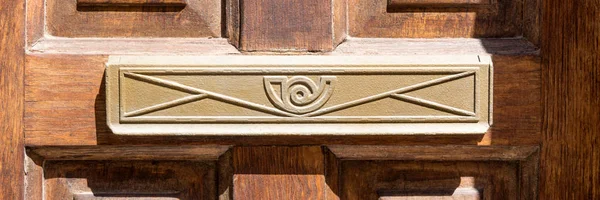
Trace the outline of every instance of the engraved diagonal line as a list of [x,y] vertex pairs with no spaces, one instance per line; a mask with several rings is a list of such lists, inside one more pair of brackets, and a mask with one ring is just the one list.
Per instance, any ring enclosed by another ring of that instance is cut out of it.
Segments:
[[471,112],[466,110],[456,108],[438,103],[431,101],[426,100],[402,94],[392,94],[392,97],[402,101],[427,107],[446,112],[453,114],[464,116],[476,116],[475,112]]
[[198,95],[193,95],[174,100],[172,101],[159,104],[144,108],[130,112],[124,114],[124,117],[133,117],[142,115],[150,113],[169,108],[200,100],[205,98],[209,96],[205,94],[200,94]]
[[162,79],[150,76],[138,74],[128,72],[124,74],[133,78],[150,83],[157,85],[190,93],[195,94],[205,94],[208,98],[212,98],[221,101],[226,102],[258,111],[270,114],[282,116],[299,116],[294,114],[293,114],[270,107],[250,102],[244,100],[213,92],[192,87],[185,85],[172,81]]
[[300,116],[307,117],[317,116],[341,110],[356,106],[362,104],[375,101],[382,99],[387,98],[394,94],[400,94],[417,90],[421,89],[435,85],[462,78],[468,76],[472,75],[476,72],[465,72],[448,76],[443,77],[436,79],[424,82],[390,91],[359,99],[345,103],[340,104],[325,108],[319,110],[314,112],[302,115]]

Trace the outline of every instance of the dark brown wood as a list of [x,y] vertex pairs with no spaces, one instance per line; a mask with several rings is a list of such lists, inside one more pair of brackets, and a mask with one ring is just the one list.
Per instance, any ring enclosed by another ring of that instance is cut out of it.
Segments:
[[372,146],[350,145],[333,145],[328,147],[338,159],[347,160],[416,160],[445,161],[449,160],[454,161],[467,161],[490,160],[500,160],[505,161],[522,160],[526,160],[533,154],[538,152],[538,146],[448,146],[438,146],[434,147],[428,146]]
[[182,6],[186,6],[186,0],[77,0],[77,6],[165,6],[178,7]]
[[324,174],[325,167],[322,147],[316,146],[283,147],[267,146],[264,147],[234,147],[233,154],[233,166],[234,170],[233,187],[233,193],[234,199],[325,199],[326,186]]
[[419,7],[423,8],[432,7],[471,7],[491,4],[491,0],[388,0],[388,7]]
[[125,197],[129,199],[144,199],[153,198],[176,199],[214,199],[216,190],[215,177],[216,179],[215,162],[185,161],[46,161],[44,165],[44,193],[45,199],[121,199]]
[[543,65],[542,69],[544,117],[542,131],[543,143],[541,153],[541,177],[540,181],[541,185],[540,199],[600,199],[600,152],[598,148],[600,144],[600,27],[600,1],[552,0],[546,0],[542,8],[543,16],[542,47]]
[[97,146],[83,146],[49,147],[38,147],[30,148],[29,151],[34,154],[47,160],[216,160],[231,147],[227,146],[219,146],[215,145],[205,146],[103,146],[99,145]]
[[233,189],[233,153],[231,149],[230,150],[221,155],[218,160],[218,169],[217,167],[218,173],[218,200],[233,200],[233,193],[232,195]]
[[542,106],[540,102],[541,98],[541,80],[540,76],[541,72],[540,59],[537,55],[525,55],[513,56],[499,55],[493,57],[494,67],[494,115],[492,128],[488,132],[488,139],[490,144],[497,145],[539,145],[541,135],[540,131],[541,125],[541,120]]
[[[373,200],[378,199],[412,199],[416,198],[431,199],[455,198],[460,199],[519,199],[518,166],[517,162],[497,162],[491,161],[483,162],[455,162],[451,161],[439,162],[411,161],[342,161],[342,182],[341,199]],[[535,199],[535,197],[527,197],[526,199]]]
[[530,197],[539,197],[539,166],[540,159],[539,158],[539,151],[533,153],[527,158],[519,160],[519,178],[520,198],[523,199],[538,199]]
[[339,196],[340,192],[341,183],[340,182],[340,159],[337,158],[335,154],[328,149],[325,149],[325,155],[324,153],[325,158],[324,163],[325,161],[325,177],[327,186],[326,197],[327,200],[340,200]]
[[[102,38],[121,37],[193,37],[197,38],[222,37],[221,0],[188,0],[186,6],[164,7],[154,6],[150,7],[146,6],[78,6],[76,1],[49,0],[45,2],[41,1],[30,2],[40,4],[45,3],[45,12],[35,13],[35,15],[46,15],[45,22],[47,35],[62,37],[98,37]],[[111,1],[117,3],[125,0]],[[39,12],[44,10],[34,10]]]
[[542,18],[541,14],[542,0],[524,0],[523,7],[523,37],[525,38],[536,46],[540,47],[541,37],[541,28]]
[[[239,49],[243,51],[275,51],[279,52],[294,51],[308,51],[312,52],[327,51],[331,51],[344,36],[340,31],[336,31],[334,37],[334,30],[341,30],[345,25],[345,16],[339,13],[344,11],[338,10],[333,6],[342,6],[341,0],[314,0],[292,1],[266,0],[238,0],[239,4],[234,3],[233,8],[239,5],[239,13],[232,16],[239,16],[240,20],[239,29],[239,40],[233,39],[233,43],[239,42]],[[334,9],[337,14],[334,15]]]
[[[455,6],[445,7],[433,6],[429,4],[425,6],[414,5],[410,7],[402,6],[394,6],[388,7],[388,0],[348,0],[348,6],[349,36],[364,38],[374,37],[379,38],[426,38],[449,37],[478,37],[482,38],[493,37],[517,37],[523,34],[523,0],[494,0],[492,4],[475,8]],[[435,1],[431,0],[425,2],[468,2],[464,0],[457,1],[453,0]],[[418,2],[405,0],[401,2]]]
[[23,164],[24,160],[23,133],[23,88],[25,28],[24,22],[25,14],[25,1],[21,0],[0,0],[0,109],[0,199],[23,199]]
[[342,146],[327,146],[337,158],[338,167],[328,171],[339,171],[339,179],[342,185],[338,193],[342,199],[441,199],[454,197],[460,199],[537,199],[538,170],[537,166],[539,151],[537,146],[429,146],[366,146],[340,145]]

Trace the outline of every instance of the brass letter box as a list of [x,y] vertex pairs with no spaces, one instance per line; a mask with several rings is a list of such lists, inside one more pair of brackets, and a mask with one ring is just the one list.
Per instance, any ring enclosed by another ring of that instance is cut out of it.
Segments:
[[486,132],[492,121],[492,67],[490,56],[466,56],[209,56],[189,57],[111,56],[107,64],[107,107],[108,123],[114,134],[135,135],[383,135],[406,134],[481,134]]

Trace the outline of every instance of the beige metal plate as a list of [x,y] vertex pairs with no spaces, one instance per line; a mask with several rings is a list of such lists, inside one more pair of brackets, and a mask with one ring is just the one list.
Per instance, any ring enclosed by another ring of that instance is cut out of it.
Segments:
[[472,56],[205,56],[199,57],[111,56],[107,64],[107,107],[108,123],[114,134],[137,135],[383,135],[406,134],[481,134],[487,131],[491,123],[492,68],[490,56]]

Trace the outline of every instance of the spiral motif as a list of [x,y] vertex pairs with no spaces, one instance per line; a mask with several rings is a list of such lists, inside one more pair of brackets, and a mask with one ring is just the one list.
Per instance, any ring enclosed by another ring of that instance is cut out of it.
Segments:
[[[276,107],[285,111],[297,114],[303,114],[315,111],[323,106],[330,97],[333,91],[333,83],[337,77],[331,76],[321,76],[318,86],[312,79],[305,76],[295,76],[290,78],[283,76],[266,76],[264,79],[265,89],[270,100]],[[280,85],[280,90],[277,92],[273,85]]]

